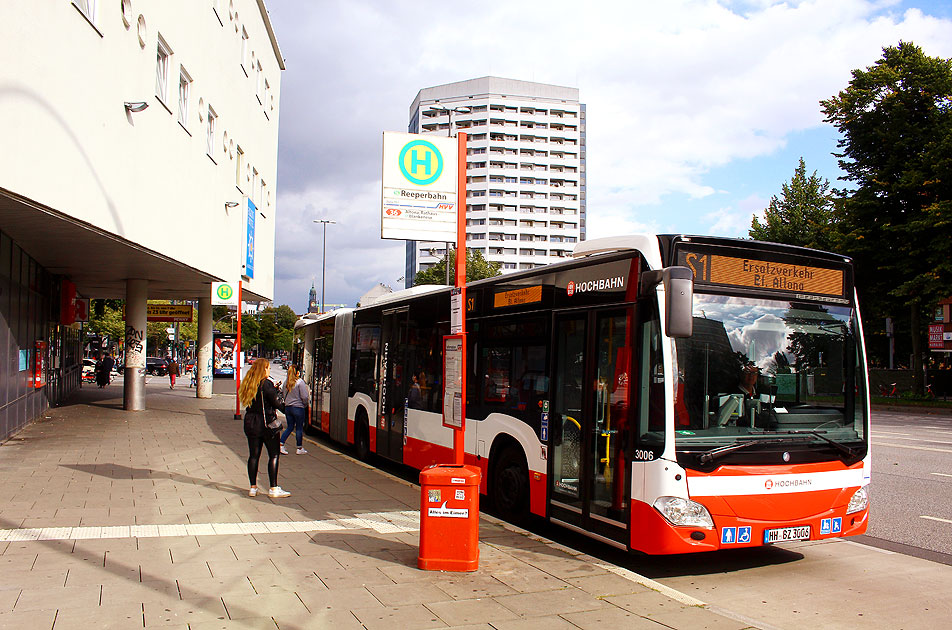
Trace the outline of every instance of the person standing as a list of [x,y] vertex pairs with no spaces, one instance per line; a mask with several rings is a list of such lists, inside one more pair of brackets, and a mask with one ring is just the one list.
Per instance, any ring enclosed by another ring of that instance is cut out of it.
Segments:
[[167,362],[169,378],[170,378],[170,389],[174,389],[176,377],[179,376],[180,372],[179,366],[175,359],[169,356],[166,361]]
[[270,378],[270,363],[265,359],[256,359],[238,388],[238,400],[246,407],[244,419],[244,431],[248,440],[249,448],[248,470],[250,485],[249,496],[254,497],[258,494],[257,477],[260,457],[263,445],[268,449],[268,474],[270,486],[268,496],[272,498],[283,498],[291,495],[277,484],[279,460],[279,434],[281,425],[276,416],[276,409],[284,412],[286,408],[279,391]]
[[109,382],[109,372],[107,368],[106,357],[101,357],[97,359],[94,370],[96,381],[99,388],[104,388]]
[[288,421],[288,425],[280,439],[280,449],[282,454],[288,454],[284,444],[294,429],[297,443],[297,454],[304,454],[308,453],[303,447],[303,429],[307,410],[310,404],[308,388],[302,379],[300,379],[297,367],[292,365],[288,367],[287,380],[285,387],[285,411]]

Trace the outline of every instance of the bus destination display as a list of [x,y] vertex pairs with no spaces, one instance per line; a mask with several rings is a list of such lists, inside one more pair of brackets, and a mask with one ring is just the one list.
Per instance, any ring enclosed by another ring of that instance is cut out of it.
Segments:
[[535,286],[500,292],[494,295],[494,307],[497,308],[541,302],[542,298],[542,285]]
[[732,257],[707,253],[689,252],[681,251],[678,256],[679,264],[687,266],[692,269],[697,282],[790,292],[815,294],[829,296],[844,297],[844,271],[840,269],[831,269],[791,263],[769,261],[748,257]]

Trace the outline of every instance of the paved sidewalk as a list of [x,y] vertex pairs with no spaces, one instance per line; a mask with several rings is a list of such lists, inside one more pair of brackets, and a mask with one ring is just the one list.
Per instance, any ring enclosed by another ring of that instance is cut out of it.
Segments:
[[[749,624],[716,614],[699,603],[634,574],[540,538],[488,516],[480,517],[480,569],[470,574],[417,570],[419,488],[316,443],[306,444],[310,454],[282,456],[279,483],[293,494],[285,499],[247,496],[247,445],[239,422],[232,419],[234,398],[222,396],[200,402],[186,386],[169,391],[166,379],[157,379],[147,386],[149,411],[123,413],[121,382],[103,390],[85,386],[69,405],[51,410],[0,448],[0,628],[59,630],[99,628],[279,629],[314,628],[389,630],[408,628],[524,629],[615,628],[742,629]],[[259,486],[268,486],[263,461]]]

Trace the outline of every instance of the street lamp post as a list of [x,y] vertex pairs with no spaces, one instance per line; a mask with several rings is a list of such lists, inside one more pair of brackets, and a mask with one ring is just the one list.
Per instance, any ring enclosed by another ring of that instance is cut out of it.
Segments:
[[322,276],[321,299],[321,305],[320,312],[324,313],[324,300],[325,278],[326,256],[326,224],[337,224],[334,220],[323,219],[321,220],[313,220],[313,222],[322,224],[323,232],[322,259]]
[[[458,107],[452,108],[437,106],[431,106],[426,113],[437,112],[445,112],[448,117],[448,137],[454,137],[454,114],[467,114],[472,112],[471,108],[467,107]],[[445,285],[452,285],[451,279],[450,264],[449,256],[451,243],[447,242],[445,245],[445,256],[446,264]],[[461,199],[457,203],[466,204],[465,199]]]

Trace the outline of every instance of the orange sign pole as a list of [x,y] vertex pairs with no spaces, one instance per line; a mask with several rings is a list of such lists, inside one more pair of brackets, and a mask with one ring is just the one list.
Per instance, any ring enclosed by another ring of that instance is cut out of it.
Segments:
[[453,444],[454,462],[458,467],[464,464],[465,431],[466,421],[467,363],[466,313],[467,307],[466,278],[466,152],[467,134],[460,131],[457,135],[458,147],[458,177],[457,200],[458,213],[457,224],[457,245],[455,286],[460,289],[461,307],[461,334],[463,339],[461,355],[461,392],[460,427],[454,430],[454,439]]
[[237,324],[236,328],[237,332],[236,346],[235,350],[236,354],[235,358],[236,394],[236,403],[234,419],[241,419],[240,402],[238,395],[238,391],[240,387],[241,375],[241,333],[242,283],[239,279],[238,286]]

